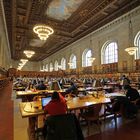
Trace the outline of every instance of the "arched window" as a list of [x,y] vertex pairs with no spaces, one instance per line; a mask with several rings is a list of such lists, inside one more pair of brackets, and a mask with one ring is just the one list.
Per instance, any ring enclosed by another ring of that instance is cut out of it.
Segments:
[[58,71],[58,61],[56,59],[54,66],[54,70],[57,71]]
[[136,35],[134,41],[134,45],[138,47],[138,49],[135,56],[135,59],[140,59],[140,30]]
[[101,57],[102,64],[106,64],[118,62],[118,47],[116,42],[108,42],[104,44],[102,48],[101,52],[102,56],[101,54],[102,59]]
[[66,60],[67,59],[63,58],[61,60],[61,68],[62,70],[66,70]]
[[45,71],[46,71],[50,70],[48,68],[48,64],[46,64],[46,68]]
[[42,66],[40,66],[40,71],[44,71],[44,65]]
[[70,69],[76,69],[76,57],[73,53],[70,57],[69,65]]
[[53,65],[54,64],[50,63],[50,72],[54,71],[53,70]]
[[82,67],[92,66],[92,62],[90,58],[92,58],[92,51],[89,49],[85,49],[82,55]]
[[45,71],[45,65],[43,65],[43,71]]

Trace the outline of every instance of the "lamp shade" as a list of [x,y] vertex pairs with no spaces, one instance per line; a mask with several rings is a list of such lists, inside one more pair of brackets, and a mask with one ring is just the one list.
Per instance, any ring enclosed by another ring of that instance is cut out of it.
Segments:
[[132,47],[126,48],[125,51],[128,52],[129,55],[134,55],[136,52],[138,48],[139,47],[133,46]]
[[61,90],[61,87],[58,81],[52,81],[50,88],[52,90]]

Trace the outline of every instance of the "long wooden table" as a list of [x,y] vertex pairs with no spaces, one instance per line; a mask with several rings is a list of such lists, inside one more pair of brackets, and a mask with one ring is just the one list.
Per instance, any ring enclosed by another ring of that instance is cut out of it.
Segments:
[[[16,94],[16,98],[21,98],[23,102],[24,101],[32,101],[33,97],[38,95],[42,95],[47,96],[52,94],[55,90],[34,90],[36,91],[32,90],[28,90],[26,91],[17,91]],[[56,91],[60,93],[64,93],[67,91],[64,89],[60,90],[58,90]]]
[[[38,116],[39,115],[43,115],[44,113],[43,109],[42,111],[41,101],[38,101],[34,102],[22,102],[19,104],[20,108],[21,115],[24,119],[25,118],[27,117],[29,122],[28,132],[29,136],[29,140],[35,140],[35,125],[36,119]],[[110,102],[110,98],[107,98],[103,96],[100,96],[100,98],[96,98],[91,95],[87,95],[89,96],[80,97],[70,98],[67,99],[67,106],[68,110],[75,110],[83,108],[87,108],[89,106],[96,104],[101,103],[105,104]]]
[[[75,110],[88,107],[89,106],[100,103],[104,103],[102,104],[108,103],[110,102],[110,98],[108,98],[101,96],[98,98],[93,97],[92,95],[87,95],[89,96],[78,97],[65,99],[67,100],[67,106],[68,110]],[[42,114],[44,114],[44,112],[41,107],[41,101],[35,101],[31,102],[21,102],[20,105],[19,103],[20,107],[21,114],[23,118],[26,117],[32,117]]]
[[[111,102],[110,97],[113,96],[125,96],[124,94],[119,92],[117,92],[113,93],[105,94],[105,96],[102,94],[99,95],[99,98],[92,97],[94,96],[92,95],[87,95],[82,97],[66,98],[67,102],[67,107],[68,111],[75,110],[83,109],[98,103],[107,104]],[[29,136],[29,140],[34,140],[35,138],[35,128],[34,130],[35,126],[36,118],[40,115],[41,115],[45,114],[43,110],[42,111],[41,101],[35,101],[33,102],[22,102],[19,104],[21,115],[24,118],[28,118],[29,124],[29,134],[28,132]]]

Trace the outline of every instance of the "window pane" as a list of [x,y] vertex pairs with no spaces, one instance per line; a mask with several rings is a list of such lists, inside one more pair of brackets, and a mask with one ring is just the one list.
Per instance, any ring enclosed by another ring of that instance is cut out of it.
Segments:
[[105,64],[117,62],[118,61],[118,57],[117,44],[115,42],[111,42],[113,43],[108,44],[105,49],[104,54],[104,62]]

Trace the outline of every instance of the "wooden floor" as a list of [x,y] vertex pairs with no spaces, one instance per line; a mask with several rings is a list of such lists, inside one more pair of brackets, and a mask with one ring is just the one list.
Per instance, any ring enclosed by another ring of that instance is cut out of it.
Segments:
[[113,126],[108,123],[104,124],[106,125],[106,129],[100,133],[92,135],[86,138],[86,140],[140,140],[140,117],[139,115],[136,119],[130,120],[123,120],[122,122],[122,118],[119,118],[118,121],[120,121],[118,125],[118,128],[116,129],[114,129],[114,126]]
[[[28,124],[28,123],[27,119],[22,119],[20,115],[19,108],[18,103],[19,105],[19,99],[18,101],[15,97],[15,93],[13,91],[13,94],[9,92],[12,92],[9,87],[6,89],[0,90],[0,97],[1,95],[0,102],[0,140],[28,140],[27,130]],[[103,132],[99,133],[95,124],[91,125],[90,134],[89,136],[86,136],[86,128],[88,128],[84,125],[81,126],[85,137],[85,140],[140,140],[140,112],[136,119],[130,120],[125,120],[120,117],[117,119],[118,123],[118,127],[116,130],[115,127],[114,121],[113,119],[109,119],[105,122],[102,122],[102,128],[101,126],[102,131]],[[12,100],[14,100],[14,105],[12,101]],[[5,102],[7,104],[4,104],[4,100]],[[11,96],[10,98],[8,97]],[[3,109],[6,108],[5,110]]]
[[13,128],[14,125],[13,124],[14,116],[13,111],[14,113],[13,106],[13,101],[11,99],[12,87],[12,83],[9,83],[9,84],[6,88],[0,89],[0,140],[13,140],[14,129]]

